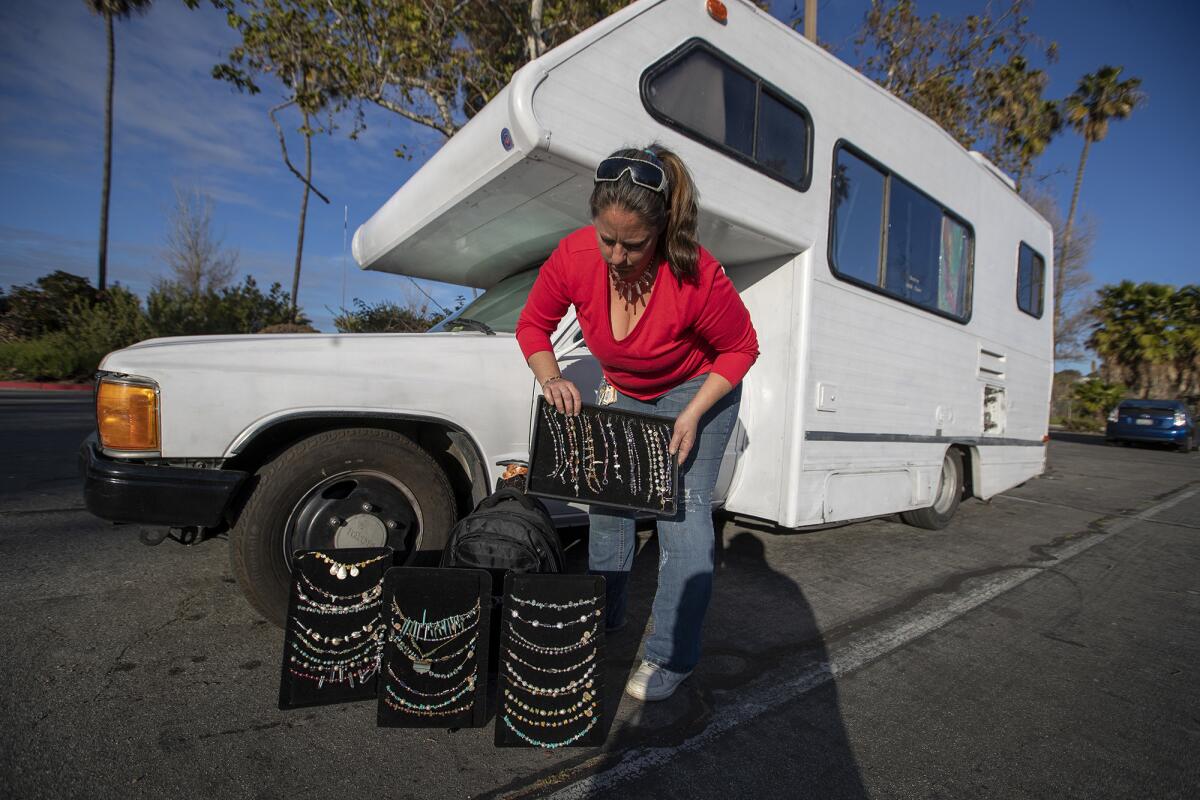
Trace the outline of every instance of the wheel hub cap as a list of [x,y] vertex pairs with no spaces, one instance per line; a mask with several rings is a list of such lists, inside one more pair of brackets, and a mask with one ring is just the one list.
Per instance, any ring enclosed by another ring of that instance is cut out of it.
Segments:
[[370,514],[360,513],[349,518],[336,532],[334,538],[334,545],[338,548],[361,547],[380,547],[387,544],[387,527],[382,521]]

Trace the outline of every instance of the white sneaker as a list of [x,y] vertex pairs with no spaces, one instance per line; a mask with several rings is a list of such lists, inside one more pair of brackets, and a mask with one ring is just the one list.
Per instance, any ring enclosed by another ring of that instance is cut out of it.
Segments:
[[666,699],[671,696],[682,682],[689,676],[691,672],[680,673],[671,671],[651,662],[643,662],[626,684],[625,692],[633,698],[644,701],[657,701]]

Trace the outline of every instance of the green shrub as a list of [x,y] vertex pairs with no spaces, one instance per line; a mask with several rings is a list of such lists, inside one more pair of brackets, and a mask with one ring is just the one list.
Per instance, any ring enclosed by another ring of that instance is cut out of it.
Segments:
[[65,329],[70,321],[67,311],[76,301],[90,306],[101,300],[103,294],[94,289],[86,279],[61,270],[39,277],[34,283],[21,286],[12,286],[9,294],[2,297],[3,318],[6,328],[19,339],[31,339]]
[[334,324],[340,333],[358,333],[381,332],[397,333],[426,331],[445,315],[429,310],[428,305],[405,307],[391,301],[381,301],[373,305],[368,304],[359,298],[353,298],[354,312],[342,308],[342,313],[334,317]]
[[163,281],[147,295],[147,316],[157,336],[174,336],[220,334],[254,334],[267,326],[286,323],[307,324],[311,321],[300,312],[295,320],[291,320],[290,297],[277,282],[272,284],[267,294],[263,294],[252,276],[247,276],[242,285],[197,293],[177,282]]
[[67,304],[64,315],[66,322],[64,329],[27,340],[0,344],[0,368],[10,376],[31,380],[86,380],[91,378],[105,354],[154,336],[137,296],[120,286],[115,286],[105,292],[98,301],[90,305],[85,298],[76,298]]

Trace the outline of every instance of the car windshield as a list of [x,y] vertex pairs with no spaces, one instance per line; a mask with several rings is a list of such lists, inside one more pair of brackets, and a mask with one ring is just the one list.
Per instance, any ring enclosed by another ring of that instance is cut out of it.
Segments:
[[456,324],[456,319],[473,320],[483,323],[496,332],[515,333],[517,321],[540,269],[537,267],[508,277],[486,291],[463,308],[431,328],[429,332],[469,330],[479,330],[466,324]]

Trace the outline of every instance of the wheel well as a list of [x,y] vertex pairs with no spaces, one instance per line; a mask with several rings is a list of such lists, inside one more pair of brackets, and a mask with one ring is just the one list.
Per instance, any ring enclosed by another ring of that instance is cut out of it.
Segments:
[[963,466],[964,497],[973,497],[977,496],[974,491],[975,481],[975,472],[978,466],[978,457],[976,449],[967,445],[955,444],[950,448],[957,450],[962,458]]
[[[330,418],[326,417],[298,417],[278,422],[255,434],[236,455],[226,460],[224,467],[246,471],[252,474],[300,440],[324,431],[347,428],[373,428],[393,431],[409,439],[424,449],[444,470],[455,497],[457,518],[464,517],[487,493],[487,473],[480,454],[470,436],[447,425],[427,420],[379,417]],[[233,525],[256,483],[252,478],[231,505],[229,525]]]

